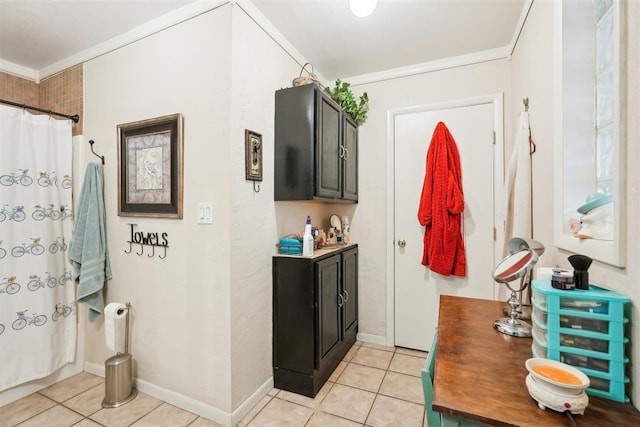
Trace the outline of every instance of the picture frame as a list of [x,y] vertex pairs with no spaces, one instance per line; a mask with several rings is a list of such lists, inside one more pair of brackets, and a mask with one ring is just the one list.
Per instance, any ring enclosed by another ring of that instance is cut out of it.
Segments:
[[245,129],[245,179],[252,181],[263,181],[263,156],[262,135],[249,129]]
[[180,113],[117,125],[118,141],[118,216],[151,217],[181,219],[183,215],[183,118]]

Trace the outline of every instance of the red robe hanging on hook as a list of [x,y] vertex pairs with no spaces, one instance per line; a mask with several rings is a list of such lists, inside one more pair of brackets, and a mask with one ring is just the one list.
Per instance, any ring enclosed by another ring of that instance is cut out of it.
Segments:
[[461,229],[463,217],[464,205],[461,170],[459,153],[454,139],[443,122],[439,122],[435,128],[427,154],[426,161],[426,171],[419,205],[418,216],[419,223],[425,227],[422,264],[429,267],[432,271],[442,275],[466,276],[466,261],[464,245]]

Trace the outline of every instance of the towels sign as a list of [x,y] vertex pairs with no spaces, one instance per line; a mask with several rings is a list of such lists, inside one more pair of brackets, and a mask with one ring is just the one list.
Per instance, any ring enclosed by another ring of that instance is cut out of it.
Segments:
[[136,255],[143,256],[145,246],[151,247],[151,252],[146,255],[151,258],[151,257],[155,256],[155,247],[163,248],[163,255],[157,255],[161,259],[166,258],[166,250],[169,246],[168,233],[164,232],[160,233],[156,232],[150,232],[134,231],[138,224],[129,224],[130,228],[130,240],[126,241],[129,243],[129,249],[124,251],[124,252],[128,254],[132,252],[133,244],[139,244],[140,248]]

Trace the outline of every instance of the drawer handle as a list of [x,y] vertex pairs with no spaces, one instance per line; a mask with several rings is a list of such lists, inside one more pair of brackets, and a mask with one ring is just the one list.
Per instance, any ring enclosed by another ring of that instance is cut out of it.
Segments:
[[342,292],[344,292],[344,302],[346,303],[349,299],[349,294],[347,290],[346,289]]
[[338,305],[339,307],[343,307],[345,302],[344,298],[342,294],[338,294]]

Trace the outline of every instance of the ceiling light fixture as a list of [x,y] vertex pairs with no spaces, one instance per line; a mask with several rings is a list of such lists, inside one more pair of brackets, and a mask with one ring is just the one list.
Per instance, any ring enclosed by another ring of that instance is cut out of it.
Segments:
[[377,0],[349,0],[349,4],[352,12],[358,17],[366,17],[370,15],[375,9],[377,4]]

